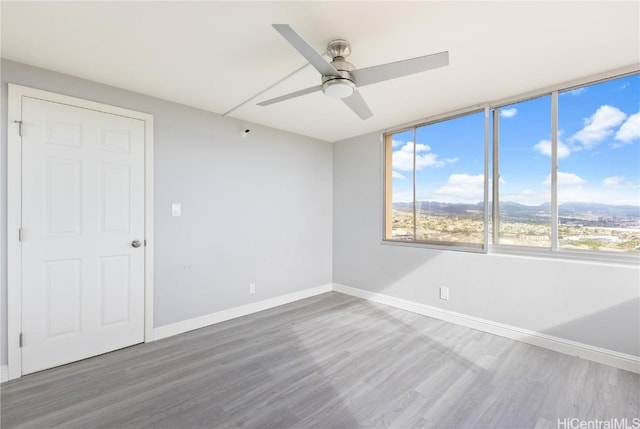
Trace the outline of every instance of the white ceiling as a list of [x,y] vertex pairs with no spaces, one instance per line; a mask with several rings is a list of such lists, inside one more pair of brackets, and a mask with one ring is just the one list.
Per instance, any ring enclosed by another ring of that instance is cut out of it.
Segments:
[[414,121],[428,116],[510,96],[640,62],[640,1],[456,2],[339,2],[63,2],[1,2],[2,57],[223,114],[305,64],[305,60],[271,27],[272,23],[288,23],[321,54],[330,40],[344,37],[353,45],[349,61],[359,68],[449,50],[451,66],[362,88],[361,92],[375,116],[363,122],[341,102],[317,93],[265,107],[255,106],[256,102],[321,83],[318,73],[310,66],[253,101],[232,112],[229,116],[329,141],[334,141]]

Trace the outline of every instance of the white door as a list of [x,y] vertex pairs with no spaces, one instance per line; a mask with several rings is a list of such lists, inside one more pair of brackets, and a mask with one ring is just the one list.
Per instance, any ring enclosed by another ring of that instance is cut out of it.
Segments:
[[141,342],[144,336],[144,121],[30,97],[22,97],[22,331],[23,335],[22,370],[25,374],[82,359]]

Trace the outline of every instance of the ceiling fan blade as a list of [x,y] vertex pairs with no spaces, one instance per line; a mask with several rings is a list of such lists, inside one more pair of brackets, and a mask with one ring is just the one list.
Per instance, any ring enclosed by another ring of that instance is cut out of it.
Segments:
[[385,64],[360,69],[352,71],[351,73],[355,79],[357,86],[359,87],[397,78],[449,65],[449,55],[448,50],[438,53],[414,58]]
[[273,28],[279,32],[300,54],[306,58],[308,62],[320,72],[324,76],[335,76],[339,75],[338,71],[318,53],[287,24],[272,24]]
[[293,98],[319,91],[321,91],[322,87],[320,84],[316,86],[300,90],[287,94],[274,98],[258,103],[256,104],[260,106],[265,106],[273,104]]
[[373,116],[373,114],[359,92],[357,90],[354,94],[348,97],[341,100],[349,107],[363,120],[367,119]]

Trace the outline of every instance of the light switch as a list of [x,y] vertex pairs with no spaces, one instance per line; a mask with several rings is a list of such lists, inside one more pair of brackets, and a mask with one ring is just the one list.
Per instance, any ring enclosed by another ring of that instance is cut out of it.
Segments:
[[171,208],[172,216],[181,216],[181,204],[179,203],[173,203]]

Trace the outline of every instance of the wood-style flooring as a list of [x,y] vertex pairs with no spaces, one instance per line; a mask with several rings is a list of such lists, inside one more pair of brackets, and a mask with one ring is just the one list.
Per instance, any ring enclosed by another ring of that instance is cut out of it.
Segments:
[[143,344],[17,379],[1,386],[1,424],[3,429],[17,428],[303,428],[569,428],[570,418],[585,421],[623,419],[631,426],[640,415],[640,376],[632,373],[341,294],[328,293],[156,342]]

